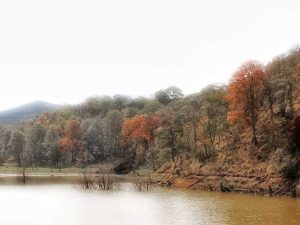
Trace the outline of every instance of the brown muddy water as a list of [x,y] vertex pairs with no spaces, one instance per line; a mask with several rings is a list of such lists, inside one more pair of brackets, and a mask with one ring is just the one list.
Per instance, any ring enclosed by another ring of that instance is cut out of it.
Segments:
[[120,178],[121,183],[118,189],[112,191],[88,190],[84,189],[78,183],[78,177],[49,177],[39,176],[30,178],[25,185],[16,183],[16,177],[0,178],[0,224],[7,225],[90,225],[174,225],[231,225],[244,224],[248,225],[255,224],[278,224],[287,225],[300,224],[300,199],[286,198],[250,196],[241,194],[208,192],[152,187],[149,192],[137,192],[132,183]]

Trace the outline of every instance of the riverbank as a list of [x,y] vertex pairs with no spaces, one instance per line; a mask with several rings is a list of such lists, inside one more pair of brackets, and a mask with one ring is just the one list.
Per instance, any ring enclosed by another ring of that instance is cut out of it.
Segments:
[[22,173],[25,168],[26,174],[35,174],[33,175],[40,174],[50,174],[48,175],[55,174],[64,174],[62,175],[71,174],[80,174],[88,172],[94,174],[103,174],[110,173],[113,169],[113,164],[111,163],[104,163],[106,164],[101,164],[93,165],[86,167],[66,167],[62,168],[46,167],[25,167],[27,168],[20,167],[13,165],[8,165],[0,166],[0,174],[17,174]]
[[[261,165],[257,165],[253,172],[248,174],[244,173],[242,169],[230,170],[222,168],[216,168],[216,163],[209,164],[204,166],[200,166],[199,163],[177,161],[175,162],[167,163],[153,174],[153,180],[163,186],[169,186],[177,188],[192,189],[221,192],[235,192],[255,195],[270,196],[281,196],[300,197],[300,187],[298,179],[292,180],[285,178],[282,174],[273,172],[268,174],[261,170]],[[256,171],[262,171],[259,173]]]
[[[114,178],[131,180],[137,178],[141,179],[146,178],[151,175],[152,183],[157,184],[161,186],[188,189],[200,190],[216,192],[236,192],[255,195],[272,196],[281,196],[300,197],[300,187],[299,183],[286,179],[281,174],[275,174],[267,176],[263,176],[256,174],[251,174],[247,175],[239,173],[203,170],[199,169],[198,171],[186,171],[180,172],[179,169],[178,162],[174,163],[170,163],[165,165],[154,173],[150,174],[152,171],[145,169],[141,169],[133,172],[127,175],[121,175],[111,174]],[[107,174],[107,166],[102,166],[99,165],[86,168],[71,167],[58,169],[60,168],[38,167],[34,168],[30,167],[25,169],[26,176],[31,177],[45,178],[50,177],[55,178],[65,178],[76,179],[82,176],[83,174],[88,173],[92,176],[98,176],[102,174]],[[0,166],[0,178],[12,178],[20,176],[22,174],[23,168],[11,166]]]
[[136,172],[130,174],[120,175],[113,173],[106,164],[98,164],[93,166],[78,168],[80,167],[72,167],[57,169],[59,168],[41,167],[31,167],[25,168],[13,166],[4,166],[0,167],[0,184],[15,184],[19,183],[38,184],[47,185],[45,184],[60,183],[72,183],[76,184],[81,183],[84,176],[87,176],[94,179],[97,179],[108,176],[112,179],[119,182],[127,181],[134,182],[145,180],[147,176],[142,175],[143,170],[139,170],[140,175]]

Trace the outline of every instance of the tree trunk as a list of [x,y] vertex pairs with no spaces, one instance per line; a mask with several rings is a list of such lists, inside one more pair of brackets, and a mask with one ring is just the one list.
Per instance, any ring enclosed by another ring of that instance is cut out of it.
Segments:
[[252,143],[255,145],[259,144],[258,143],[256,135],[256,129],[255,124],[253,121],[251,125],[252,131]]
[[171,154],[172,160],[174,163],[175,159],[175,151],[173,147],[171,149]]
[[255,99],[253,87],[251,87],[250,90],[250,113],[252,136],[252,143],[255,145],[259,144],[258,143],[256,135],[256,128],[255,123],[256,125],[255,108]]
[[170,142],[171,146],[171,153],[172,161],[175,161],[175,152],[176,150],[175,145],[174,134],[172,130],[172,128],[170,128],[169,134],[170,132],[171,144]]

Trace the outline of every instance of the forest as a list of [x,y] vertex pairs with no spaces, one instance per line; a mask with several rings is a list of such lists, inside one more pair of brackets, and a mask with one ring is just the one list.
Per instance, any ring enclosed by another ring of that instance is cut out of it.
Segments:
[[[213,170],[220,170],[228,172],[246,170],[248,174],[256,173],[258,168],[264,173],[274,173],[281,174],[288,179],[296,179],[299,174],[300,122],[300,48],[296,47],[286,53],[276,57],[266,65],[253,60],[244,63],[238,67],[228,84],[223,86],[211,85],[197,93],[185,97],[178,87],[172,86],[154,93],[152,98],[137,97],[133,98],[123,95],[91,97],[81,104],[65,106],[53,112],[46,112],[33,119],[13,125],[0,125],[0,165],[13,164],[22,167],[46,167],[61,168],[74,166],[83,167],[109,162],[115,165],[113,173],[126,173],[141,168],[147,168],[153,171],[165,171],[168,164],[174,164],[176,168],[174,173],[184,176],[190,174],[206,165],[213,166]],[[191,164],[200,166],[192,168]],[[186,164],[190,164],[188,170]]]

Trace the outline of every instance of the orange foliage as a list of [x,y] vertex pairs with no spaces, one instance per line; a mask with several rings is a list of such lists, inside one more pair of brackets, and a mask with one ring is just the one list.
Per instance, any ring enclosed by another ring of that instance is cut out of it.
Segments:
[[50,123],[49,113],[47,112],[44,113],[37,119],[40,123],[42,125],[45,127],[48,127]]
[[127,142],[130,141],[135,140],[139,140],[141,141],[146,140],[150,146],[151,145],[152,145],[154,141],[154,131],[158,128],[159,120],[158,116],[154,115],[152,116],[142,115],[138,115],[130,119],[125,120],[122,126],[122,130],[121,134],[123,141]]
[[251,123],[251,115],[252,113],[252,117],[256,118],[256,114],[259,107],[259,100],[263,93],[264,85],[266,78],[263,66],[255,61],[249,61],[242,65],[238,70],[233,76],[233,80],[228,87],[228,93],[226,98],[229,103],[229,109],[228,118],[229,122],[234,123],[241,117],[246,123]]
[[59,140],[59,144],[62,150],[68,152],[68,151],[72,152],[72,154],[79,151],[81,147],[81,136],[80,125],[80,121],[76,120],[77,119],[68,120],[65,126],[64,136]]
[[66,151],[70,151],[72,144],[72,140],[68,137],[64,137],[59,140],[59,144],[62,150]]
[[71,139],[79,139],[81,138],[80,121],[76,119],[71,119],[73,120],[68,120],[65,126],[65,136],[71,137],[69,138]]

